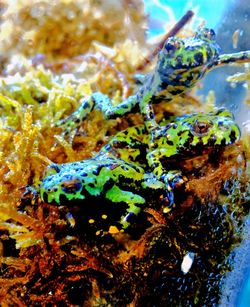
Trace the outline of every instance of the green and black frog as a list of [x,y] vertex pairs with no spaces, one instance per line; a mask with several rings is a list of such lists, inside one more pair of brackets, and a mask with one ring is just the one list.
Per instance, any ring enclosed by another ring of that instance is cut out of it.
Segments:
[[[54,203],[61,206],[70,206],[71,202],[77,201],[78,206],[86,206],[85,211],[89,223],[94,223],[98,218],[98,224],[101,229],[106,227],[108,232],[114,232],[114,229],[124,231],[129,227],[134,216],[138,215],[147,205],[147,196],[151,193],[158,195],[159,199],[164,200],[163,213],[169,212],[169,208],[174,202],[174,191],[176,187],[185,183],[180,170],[171,169],[169,161],[175,159],[179,160],[200,154],[209,149],[221,148],[237,141],[240,136],[240,131],[230,112],[225,109],[219,109],[210,113],[192,114],[177,117],[172,121],[157,127],[153,147],[151,143],[151,136],[147,129],[146,125],[131,127],[115,135],[100,151],[94,158],[76,162],[61,164],[53,164],[49,165],[38,191],[42,199],[50,203]],[[112,206],[112,210],[108,212],[101,212],[100,217],[93,216],[91,199],[99,199],[98,206],[102,207],[103,200],[108,200]]]
[[201,28],[193,37],[185,39],[174,37],[167,39],[162,49],[159,53],[156,65],[152,73],[145,76],[144,80],[135,93],[117,105],[113,105],[109,97],[99,92],[92,93],[89,97],[82,98],[78,109],[68,117],[59,121],[56,125],[62,128],[64,135],[75,129],[88,115],[94,109],[99,109],[103,112],[105,119],[120,117],[131,112],[140,112],[143,117],[146,128],[151,135],[151,142],[154,143],[154,137],[157,132],[157,125],[154,114],[153,105],[161,101],[171,101],[174,96],[182,94],[191,89],[207,72],[216,67],[232,63],[250,61],[250,51],[246,51],[232,54],[220,54],[220,48],[215,39],[215,33],[213,29]]

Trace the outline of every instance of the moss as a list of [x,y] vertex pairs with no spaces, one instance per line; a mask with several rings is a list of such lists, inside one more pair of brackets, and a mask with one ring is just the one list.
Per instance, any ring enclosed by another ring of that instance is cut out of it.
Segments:
[[[135,26],[138,29],[133,33],[140,42],[144,42],[145,18],[143,12],[143,6],[142,2],[134,1],[129,4],[124,3],[121,1],[86,1],[82,0],[72,1],[65,0],[61,1],[44,1],[34,0],[30,2],[24,1],[14,1],[7,7],[2,18],[2,26],[3,33],[0,40],[2,53],[9,53],[18,51],[23,54],[31,56],[40,53],[46,54],[51,58],[66,58],[85,53],[90,48],[93,41],[101,42],[112,47],[115,42],[122,41],[129,37],[131,28]],[[130,24],[126,26],[126,19],[130,19]]]

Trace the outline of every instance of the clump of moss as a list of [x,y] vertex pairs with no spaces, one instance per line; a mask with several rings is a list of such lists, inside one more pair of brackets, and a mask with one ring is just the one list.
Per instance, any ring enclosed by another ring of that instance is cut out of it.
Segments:
[[29,2],[17,0],[8,5],[2,17],[0,44],[0,49],[2,53],[14,53],[19,52],[27,56],[30,56],[39,53],[45,54],[51,58],[66,58],[85,53],[88,51],[92,43],[96,41],[112,47],[114,43],[121,42],[130,37],[131,33],[137,41],[144,42],[144,33],[146,24],[146,20],[143,11],[143,5],[141,1],[99,1],[91,0],[87,1],[83,0],[69,1],[68,0],[44,1],[34,0]]

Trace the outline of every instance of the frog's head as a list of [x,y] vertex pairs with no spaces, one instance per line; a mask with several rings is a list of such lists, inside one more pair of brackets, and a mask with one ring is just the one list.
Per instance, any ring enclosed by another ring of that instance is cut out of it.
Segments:
[[40,194],[43,201],[52,202],[56,202],[57,204],[61,204],[62,200],[82,199],[85,197],[81,193],[83,188],[82,181],[80,177],[76,173],[64,172],[60,167],[64,165],[50,164],[45,173],[44,178],[40,185]]
[[192,87],[196,81],[202,77],[207,70],[213,66],[213,62],[218,58],[221,49],[215,41],[215,33],[213,29],[201,28],[192,38],[182,39],[175,37],[171,37],[167,39],[162,49],[159,53],[156,71],[162,82],[172,86],[184,85],[187,87]]
[[207,113],[184,115],[184,116],[177,117],[176,125],[175,123],[168,130],[168,134],[172,135],[172,142],[175,143],[177,153],[188,152],[197,152],[197,150],[204,150],[210,148],[215,148],[224,146],[232,144],[240,138],[240,131],[238,126],[235,122],[232,114],[228,110],[221,108],[216,111],[211,112]]

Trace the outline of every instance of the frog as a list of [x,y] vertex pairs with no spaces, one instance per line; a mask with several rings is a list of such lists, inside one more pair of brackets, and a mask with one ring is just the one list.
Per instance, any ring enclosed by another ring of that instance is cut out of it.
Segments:
[[[39,192],[42,200],[59,205],[64,206],[73,201],[78,201],[80,206],[83,201],[92,198],[105,199],[116,205],[112,210],[109,217],[108,233],[114,233],[114,229],[118,232],[127,230],[131,224],[131,219],[138,216],[147,205],[147,195],[152,193],[158,195],[159,201],[163,201],[162,214],[167,214],[174,201],[174,191],[186,183],[180,170],[171,169],[170,160],[179,160],[203,153],[208,149],[222,148],[236,142],[240,137],[240,130],[231,113],[224,108],[206,113],[196,113],[179,116],[173,120],[165,122],[158,126],[154,146],[150,146],[151,138],[145,124],[127,128],[126,130],[119,132],[105,145],[101,149],[94,157],[85,160],[60,164],[52,164],[48,166],[39,188]],[[107,219],[105,211],[98,220]],[[94,223],[95,219],[89,216],[89,223]],[[86,210],[92,211],[90,202]],[[123,208],[117,218],[116,212]]]
[[205,28],[200,28],[193,37],[184,39],[174,36],[167,39],[163,47],[158,54],[157,62],[153,71],[144,77],[140,85],[134,94],[130,96],[117,105],[113,105],[111,99],[106,95],[100,92],[95,92],[86,97],[80,98],[80,105],[77,110],[67,117],[58,121],[54,126],[61,127],[63,135],[67,135],[81,125],[83,121],[93,109],[101,110],[105,119],[110,119],[123,116],[129,113],[140,112],[143,118],[145,126],[151,137],[151,144],[154,144],[154,137],[157,132],[157,124],[154,113],[153,105],[163,101],[170,102],[175,97],[185,93],[195,86],[198,81],[203,78],[206,73],[216,67],[232,63],[250,62],[250,51],[239,52],[232,54],[221,54],[221,49],[216,40],[216,36],[213,29]]

